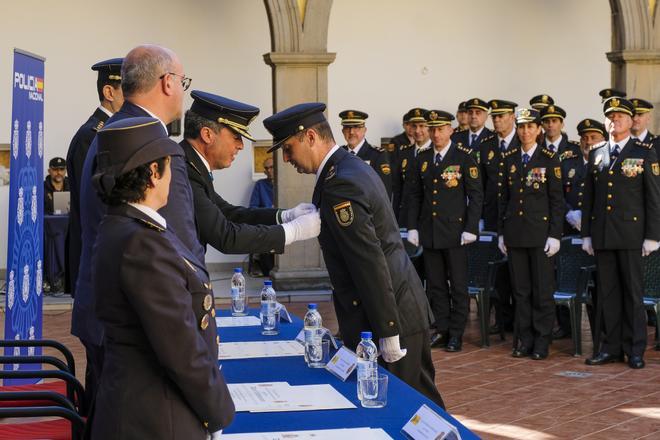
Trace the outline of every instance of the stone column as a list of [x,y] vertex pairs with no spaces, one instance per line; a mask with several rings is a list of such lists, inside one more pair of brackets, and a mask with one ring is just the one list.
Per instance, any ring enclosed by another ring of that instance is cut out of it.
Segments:
[[607,58],[612,64],[612,87],[626,91],[628,97],[635,97],[649,100],[655,107],[649,130],[657,135],[660,130],[660,33],[656,28],[660,25],[657,15],[657,0],[609,0],[612,11],[612,51],[607,54]]
[[[271,31],[272,51],[264,55],[265,62],[272,67],[273,97],[273,108],[274,112],[302,102],[327,102],[328,94],[327,66],[334,61],[336,54],[327,52],[327,31],[331,0],[265,0]],[[277,256],[272,277],[276,290],[327,289],[331,286],[317,239],[288,245],[284,254]],[[275,153],[275,204],[281,207],[292,207],[301,202],[311,202],[316,176],[298,174],[293,167],[283,162],[281,152]]]

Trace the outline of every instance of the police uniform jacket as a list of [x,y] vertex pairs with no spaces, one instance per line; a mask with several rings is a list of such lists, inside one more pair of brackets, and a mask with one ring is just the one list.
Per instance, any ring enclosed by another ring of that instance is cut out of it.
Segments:
[[77,131],[70,143],[66,158],[67,174],[70,186],[70,206],[67,239],[67,268],[66,278],[68,291],[75,297],[75,288],[80,262],[82,244],[81,239],[80,210],[80,194],[82,170],[87,153],[96,133],[105,123],[109,117],[105,112],[97,108],[84,124]]
[[276,215],[278,210],[273,208],[248,208],[232,205],[226,201],[215,192],[211,175],[199,156],[187,140],[183,140],[180,144],[184,151],[189,181],[193,196],[194,206],[194,214],[199,240],[203,246],[209,245],[224,253],[252,253],[283,252],[285,240],[284,229],[276,224]]
[[421,283],[405,251],[388,197],[375,172],[362,161],[340,148],[329,157],[320,174],[314,190],[313,203],[320,208],[321,228],[319,240],[334,289],[333,299],[341,334],[347,346],[354,349],[360,340],[360,331],[371,330],[375,340],[396,335],[409,336],[428,329],[429,306]]
[[[561,138],[558,145],[556,145],[557,149],[555,151],[559,160],[561,161],[575,157],[580,157],[581,153],[579,145],[579,142],[573,141],[568,140],[568,136],[564,133],[562,133]],[[544,136],[540,146],[547,149],[547,144]]]
[[660,156],[660,136],[653,134],[649,131],[647,131],[647,135],[645,137],[641,142],[645,144],[649,144],[653,145],[655,149],[657,154]]
[[422,151],[430,149],[430,147],[422,148],[418,153],[415,143],[401,146],[398,155],[398,161],[397,165],[393,167],[392,174],[393,198],[392,204],[395,212],[395,216],[398,220],[401,227],[407,227],[407,197],[405,193],[405,182],[409,171],[413,166],[416,155]]
[[472,150],[452,142],[439,165],[434,164],[435,148],[421,152],[414,163],[406,183],[409,187],[406,191],[409,197],[408,214],[408,228],[419,230],[420,242],[425,248],[444,249],[461,246],[461,233],[465,231],[478,235],[479,231],[478,227],[483,199],[483,189],[478,166],[472,155]]
[[579,204],[583,189],[583,185],[587,170],[587,166],[581,156],[564,160],[561,162],[562,174],[562,181],[566,206],[566,210],[579,210],[580,208]]
[[582,202],[582,237],[591,237],[594,249],[641,249],[644,239],[660,240],[660,172],[656,150],[649,144],[643,144],[631,138],[622,149],[615,162],[611,165],[609,143],[605,142],[590,152]]
[[[483,139],[479,147],[477,160],[480,165],[481,175],[484,191],[484,199],[482,213],[482,217],[484,220],[484,229],[488,231],[496,232],[498,220],[498,186],[497,184],[500,180],[500,164],[502,160],[500,152],[499,139],[496,133],[495,132]],[[514,135],[510,143],[507,147],[507,151],[519,146],[518,136]]]
[[[53,186],[51,177],[47,176],[44,181],[44,214],[52,215],[54,212],[54,204],[53,193],[58,191]],[[64,178],[63,189],[60,191],[70,191],[70,187],[68,178],[66,177]]]
[[[95,345],[101,345],[103,338],[103,328],[94,313],[94,305],[95,301],[93,293],[91,260],[94,253],[93,249],[99,225],[107,209],[98,196],[92,184],[92,177],[96,171],[97,140],[93,139],[84,164],[80,182],[81,186],[80,199],[81,233],[82,242],[80,266],[72,315],[72,334]],[[167,220],[168,227],[178,238],[200,261],[204,261],[205,250],[198,241],[195,224],[192,195],[185,161],[182,156],[171,156],[171,177],[170,192],[167,206],[160,210],[160,214]],[[107,124],[131,117],[150,116],[145,110],[126,100],[121,109],[108,119]]]
[[502,180],[498,186],[501,190],[499,201],[500,219],[498,225],[498,233],[503,234],[505,245],[513,247],[543,247],[548,237],[561,240],[565,210],[562,187],[560,163],[556,154],[537,145],[535,150],[527,165],[523,166],[520,147],[510,149],[503,155]]
[[105,327],[105,354],[103,372],[97,397],[92,432],[93,439],[163,439],[167,438],[206,439],[207,430],[213,432],[228,426],[234,416],[234,405],[217,361],[217,334],[212,287],[205,267],[171,231],[163,228],[142,212],[127,204],[110,208],[99,229],[96,253],[94,257],[94,286],[97,303],[96,313]]
[[454,132],[451,138],[452,141],[458,144],[461,144],[472,149],[477,152],[480,145],[483,140],[493,133],[491,130],[486,127],[484,127],[478,137],[476,139],[474,144],[470,144],[469,139],[471,135],[471,131],[468,129]]
[[[385,187],[388,197],[391,197],[392,191],[391,169],[389,157],[388,153],[380,147],[377,147],[370,144],[365,140],[357,155],[361,159],[371,166],[377,173]],[[348,145],[341,146],[348,151]]]

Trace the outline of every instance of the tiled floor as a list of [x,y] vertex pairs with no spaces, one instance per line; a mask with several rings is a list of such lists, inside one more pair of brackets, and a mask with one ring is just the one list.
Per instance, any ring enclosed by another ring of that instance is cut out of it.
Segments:
[[[549,359],[542,361],[512,358],[510,336],[502,343],[497,336],[492,338],[492,346],[487,349],[480,348],[476,315],[472,312],[461,353],[451,354],[438,349],[432,350],[436,372],[436,382],[448,407],[449,412],[485,439],[660,439],[660,352],[650,349],[646,354],[647,367],[642,370],[631,370],[624,364],[612,364],[600,367],[584,366],[584,357],[571,357],[571,340],[563,340],[553,344]],[[69,334],[71,311],[45,310],[44,315],[44,337],[60,340],[73,349],[77,364],[77,376],[82,380],[85,366],[84,351],[78,340]],[[325,325],[335,332],[336,320],[332,304],[326,301],[318,303]],[[300,316],[304,313],[306,304],[302,302],[286,304],[290,311]],[[591,344],[585,342],[584,353],[591,353]],[[589,335],[585,329],[584,340],[589,341]],[[651,328],[648,337],[654,337]],[[576,373],[588,373],[587,377]]]

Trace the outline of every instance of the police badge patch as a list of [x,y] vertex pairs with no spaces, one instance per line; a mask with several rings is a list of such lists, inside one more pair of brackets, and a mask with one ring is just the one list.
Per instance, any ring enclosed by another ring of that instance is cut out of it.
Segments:
[[561,179],[561,168],[559,167],[555,167],[554,169],[554,173],[557,179]]
[[383,174],[388,175],[389,175],[391,171],[390,169],[390,165],[388,164],[381,164],[380,167]]
[[428,166],[428,162],[426,161],[424,161],[422,165],[421,170],[422,173],[426,171]]
[[346,201],[341,203],[334,206],[333,209],[338,222],[342,227],[346,227],[353,223],[354,215],[350,201]]
[[653,175],[657,176],[660,175],[660,166],[658,162],[652,164],[652,171]]
[[401,167],[405,169],[407,165],[408,162],[406,158],[405,158],[402,160]]
[[469,170],[470,177],[474,179],[478,178],[478,168],[476,167],[470,167]]

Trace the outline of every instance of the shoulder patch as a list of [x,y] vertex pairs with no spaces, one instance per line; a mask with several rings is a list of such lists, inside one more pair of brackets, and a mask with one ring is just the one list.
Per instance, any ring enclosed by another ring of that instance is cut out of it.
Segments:
[[391,171],[390,166],[390,165],[386,163],[380,165],[381,172],[385,175],[389,175]]
[[350,201],[345,201],[333,206],[333,210],[336,218],[339,224],[343,227],[346,227],[353,223],[354,215]]
[[137,219],[138,221],[147,227],[151,229],[155,230],[159,232],[164,232],[165,230],[166,229],[159,225],[148,220],[142,219]]
[[105,121],[99,121],[97,125],[91,129],[94,131],[98,131],[102,129],[105,123],[103,122]]
[[547,156],[551,158],[553,158],[554,157],[556,153],[554,152],[552,152],[544,147],[542,147],[541,151]]

